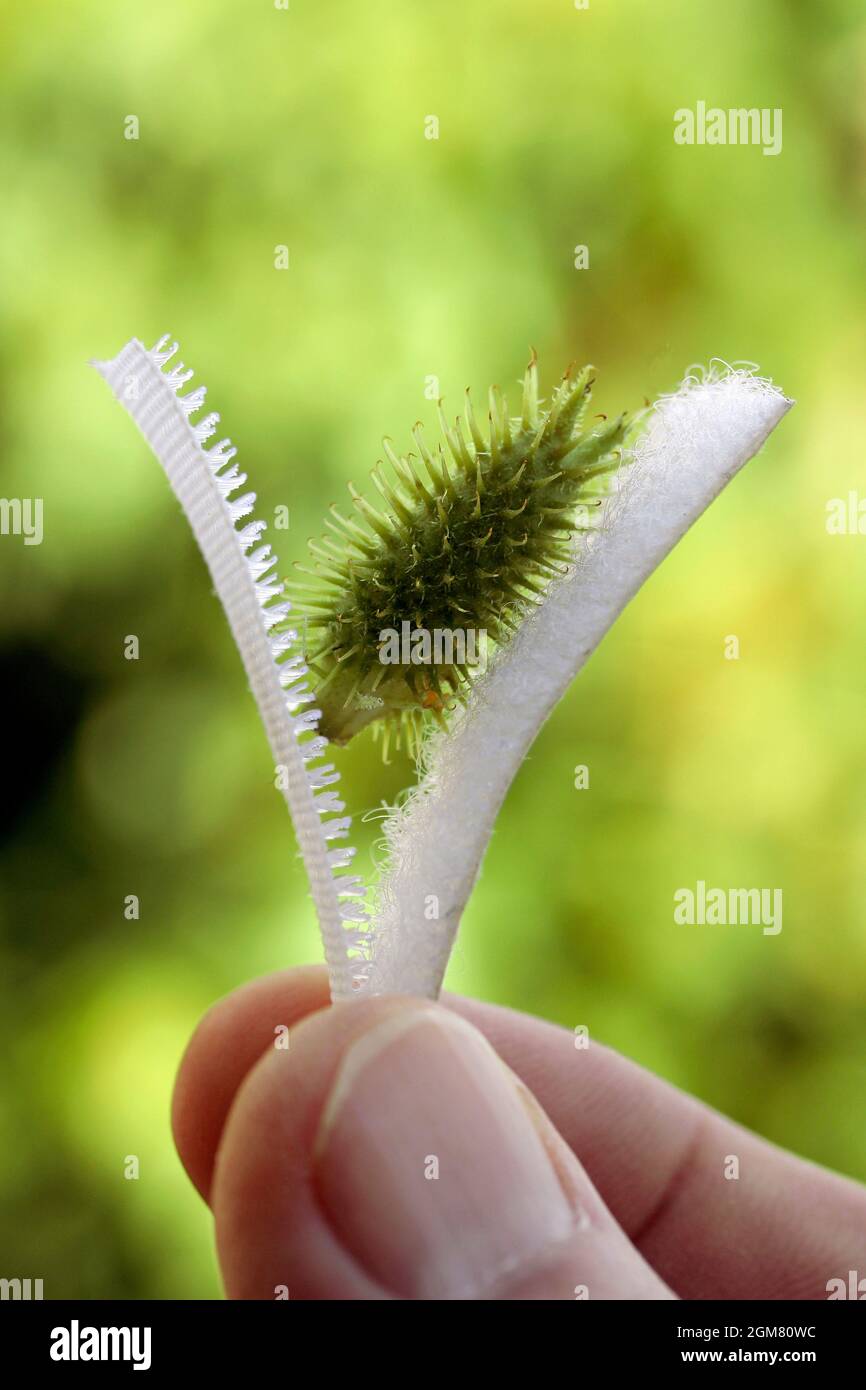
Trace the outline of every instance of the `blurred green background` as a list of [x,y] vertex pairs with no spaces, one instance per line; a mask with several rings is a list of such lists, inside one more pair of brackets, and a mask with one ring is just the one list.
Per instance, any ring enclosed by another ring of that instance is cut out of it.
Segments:
[[[46,1297],[219,1297],[209,1217],[181,1171],[167,1127],[173,1072],[198,1018],[216,998],[259,973],[321,957],[313,916],[263,734],[206,572],[158,465],[86,360],[114,354],[128,338],[176,334],[248,464],[264,518],[288,505],[291,530],[272,534],[286,570],[350,478],[363,485],[387,432],[405,449],[413,421],[435,419],[424,389],[431,375],[455,409],[465,384],[515,383],[534,344],[547,388],[574,357],[598,365],[597,410],[634,409],[711,357],[752,360],[800,402],[767,446],[634,601],[542,733],[506,804],[448,976],[451,988],[578,1025],[781,1144],[866,1180],[866,874],[865,537],[827,535],[826,502],[865,484],[866,14],[859,0],[729,0],[725,7],[640,0],[477,0],[255,3],[5,2],[0,10],[1,493],[44,499],[44,544],[0,536],[0,661],[5,712],[0,909],[0,1275],[44,1278]],[[784,929],[676,927],[671,895],[702,877],[710,884],[783,888]],[[697,103],[784,109],[784,151],[675,145],[672,112]],[[377,825],[359,818],[408,783],[406,762],[383,768],[369,734],[339,756],[363,866],[370,865]],[[573,789],[575,764],[590,766],[590,790]],[[124,920],[124,897],[140,895],[140,921]],[[140,637],[140,660],[124,660],[125,635]],[[140,1180],[123,1179],[127,1154],[140,1157]],[[274,269],[274,246],[289,246],[289,270]],[[573,268],[577,244],[589,246],[590,268]],[[727,635],[739,637],[740,660],[724,659]],[[123,138],[127,116],[139,117],[140,139]]]

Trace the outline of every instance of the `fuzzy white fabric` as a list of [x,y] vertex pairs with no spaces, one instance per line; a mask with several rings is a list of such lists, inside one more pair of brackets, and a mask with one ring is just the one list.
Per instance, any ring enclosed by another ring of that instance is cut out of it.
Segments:
[[445,735],[437,735],[428,745],[426,770],[418,787],[384,825],[389,864],[379,887],[379,909],[372,937],[372,969],[362,988],[369,993],[407,993],[437,997],[455,936],[504,796],[538,729],[613,622],[655,568],[736,473],[755,454],[792,404],[775,386],[745,370],[715,369],[687,377],[677,392],[657,401],[644,433],[604,507],[599,531],[578,539],[572,572],[554,585],[477,684],[470,704]]

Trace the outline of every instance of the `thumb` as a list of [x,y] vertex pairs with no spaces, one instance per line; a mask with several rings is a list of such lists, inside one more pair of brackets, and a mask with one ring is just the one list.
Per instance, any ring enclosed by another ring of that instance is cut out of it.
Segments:
[[374,1299],[386,1297],[433,1299],[661,1299],[673,1296],[622,1233],[575,1157],[532,1096],[474,1027],[438,1005],[396,996],[341,1004],[305,1019],[289,1035],[289,1048],[272,1047],[243,1082],[229,1116],[218,1153],[212,1198],[220,1261],[228,1294],[236,1298]]

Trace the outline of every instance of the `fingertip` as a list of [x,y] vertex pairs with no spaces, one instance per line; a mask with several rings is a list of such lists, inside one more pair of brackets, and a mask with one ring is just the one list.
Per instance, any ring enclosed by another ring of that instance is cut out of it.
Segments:
[[245,1077],[273,1042],[276,1028],[289,1028],[306,1016],[328,1006],[330,997],[325,967],[316,965],[290,969],[247,983],[214,1003],[197,1025],[180,1062],[171,1103],[171,1128],[179,1155],[191,1181],[205,1201],[209,1201],[216,1153],[233,1100]]
[[292,1030],[287,1048],[271,1047],[244,1080],[231,1109],[217,1156],[212,1196],[220,1263],[229,1297],[237,1299],[453,1299],[570,1298],[584,1285],[593,1297],[666,1298],[671,1296],[624,1236],[550,1120],[477,1029],[451,1011],[428,1001],[392,996],[354,1000],[304,1019]]
[[316,1175],[316,1136],[343,1053],[381,1019],[419,1006],[416,1001],[394,997],[346,1002],[300,1020],[291,1031],[288,1048],[269,1046],[243,1080],[228,1116],[216,1158],[211,1194],[219,1259],[227,1296],[232,1299],[381,1299],[390,1293],[358,1262],[322,1209]]

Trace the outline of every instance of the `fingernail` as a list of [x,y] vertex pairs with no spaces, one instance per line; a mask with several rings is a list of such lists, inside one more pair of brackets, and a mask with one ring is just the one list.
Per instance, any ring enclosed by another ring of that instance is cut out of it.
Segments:
[[556,1134],[539,1108],[527,1102],[515,1079],[481,1035],[467,1023],[442,1009],[408,1009],[388,1018],[354,1044],[343,1058],[322,1116],[316,1147],[318,1193],[334,1230],[359,1262],[390,1291],[405,1298],[476,1298],[574,1228],[576,1212],[556,1154]]

